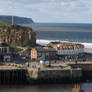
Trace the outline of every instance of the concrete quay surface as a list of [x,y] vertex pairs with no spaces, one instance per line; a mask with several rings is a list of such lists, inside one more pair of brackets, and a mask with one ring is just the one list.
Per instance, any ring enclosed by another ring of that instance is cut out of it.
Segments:
[[72,63],[67,62],[66,64],[72,67],[78,67],[82,69],[82,71],[92,71],[92,62],[76,62],[78,63],[70,62]]
[[17,68],[17,70],[21,68],[13,66],[8,66],[2,65],[4,66],[0,66],[0,70],[16,70]]

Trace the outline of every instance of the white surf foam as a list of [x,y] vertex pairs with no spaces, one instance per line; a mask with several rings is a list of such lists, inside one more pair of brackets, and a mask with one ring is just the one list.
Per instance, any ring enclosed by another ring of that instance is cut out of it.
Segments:
[[92,48],[92,43],[80,43],[82,44],[86,47],[84,48]]
[[44,40],[39,39],[35,41],[37,42],[35,43],[42,45],[46,45],[52,41],[50,40],[46,40],[42,39]]
[[[36,42],[37,44],[46,45],[49,43],[54,41],[55,42],[60,41],[62,40],[49,40],[41,39],[37,39]],[[61,41],[63,42],[67,42],[69,41]]]
[[[46,45],[51,42],[54,41],[59,41],[61,40],[49,40],[41,39],[37,39],[36,43],[37,41],[37,43],[42,45]],[[88,43],[76,42],[72,42],[75,43],[79,43],[84,45],[85,49],[88,49],[92,51],[92,43]],[[69,42],[67,41],[61,41],[63,42]]]

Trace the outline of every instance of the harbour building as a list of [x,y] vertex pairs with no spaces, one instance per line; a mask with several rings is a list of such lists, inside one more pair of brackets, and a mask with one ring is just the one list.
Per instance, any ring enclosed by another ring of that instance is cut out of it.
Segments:
[[5,54],[9,53],[9,45],[8,47],[7,43],[3,42],[0,42],[0,54]]
[[56,49],[58,57],[64,60],[72,60],[75,59],[73,60],[77,59],[75,60],[80,59],[82,59],[84,54],[84,45],[75,43],[61,42],[52,42],[47,45],[55,49]]
[[5,61],[10,61],[9,48],[8,44],[4,42],[1,41],[0,44],[0,62]]
[[44,47],[42,48],[38,48],[40,49],[35,48],[31,50],[31,60],[49,60],[57,58],[56,57],[56,52],[57,52],[54,48]]

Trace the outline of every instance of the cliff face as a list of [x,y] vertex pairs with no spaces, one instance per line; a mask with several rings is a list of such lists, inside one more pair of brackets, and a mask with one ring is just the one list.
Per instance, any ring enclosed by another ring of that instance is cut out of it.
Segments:
[[[29,24],[33,23],[33,20],[30,18],[23,17],[13,16],[14,18],[14,24]],[[0,22],[7,22],[11,23],[12,21],[12,16],[0,16]]]
[[8,27],[3,27],[5,26],[0,27],[0,40],[2,40],[13,46],[31,46],[36,44],[36,36],[35,32],[33,32],[31,28],[19,26],[20,25],[15,25]]

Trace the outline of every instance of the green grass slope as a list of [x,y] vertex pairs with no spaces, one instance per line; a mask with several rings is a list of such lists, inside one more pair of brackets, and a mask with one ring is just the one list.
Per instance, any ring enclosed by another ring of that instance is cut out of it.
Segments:
[[1,22],[0,21],[0,26],[11,26],[12,24],[11,23]]

